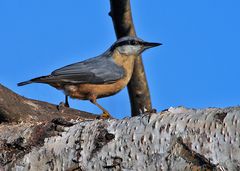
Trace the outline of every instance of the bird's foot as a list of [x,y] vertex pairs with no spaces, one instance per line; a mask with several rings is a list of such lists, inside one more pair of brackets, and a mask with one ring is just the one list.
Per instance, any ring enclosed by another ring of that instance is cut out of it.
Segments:
[[64,107],[69,108],[70,107],[69,103],[63,103]]
[[67,108],[71,107],[70,106],[69,103],[60,102],[59,105],[60,106]]
[[68,103],[60,102],[58,106],[57,104],[57,109],[61,112],[63,112],[65,108],[69,108],[70,107]]
[[97,119],[105,119],[103,120],[108,119],[113,117],[107,112],[103,112],[102,115],[98,116]]

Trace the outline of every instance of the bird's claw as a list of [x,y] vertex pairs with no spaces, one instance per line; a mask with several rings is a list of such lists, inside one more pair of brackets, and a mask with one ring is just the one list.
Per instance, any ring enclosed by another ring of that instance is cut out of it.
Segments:
[[64,103],[64,106],[67,108],[71,107],[70,106],[68,103]]
[[71,107],[69,105],[69,103],[60,102],[59,105],[59,106],[67,108]]
[[63,112],[65,108],[69,108],[69,104],[68,103],[60,102],[58,106],[57,104],[57,107],[58,111]]
[[107,112],[104,112],[98,117],[96,118],[99,119],[105,119],[103,120],[108,119],[113,117]]

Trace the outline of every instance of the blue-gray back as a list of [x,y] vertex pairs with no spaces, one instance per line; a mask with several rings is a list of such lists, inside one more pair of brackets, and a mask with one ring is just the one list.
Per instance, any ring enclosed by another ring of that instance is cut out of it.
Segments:
[[69,65],[56,70],[51,73],[52,78],[51,76],[49,79],[54,79],[53,82],[56,80],[57,81],[71,83],[84,83],[101,84],[103,83],[108,84],[116,81],[120,79],[124,76],[124,69],[121,67],[115,64],[113,60],[108,54],[101,56],[93,58],[80,62]]

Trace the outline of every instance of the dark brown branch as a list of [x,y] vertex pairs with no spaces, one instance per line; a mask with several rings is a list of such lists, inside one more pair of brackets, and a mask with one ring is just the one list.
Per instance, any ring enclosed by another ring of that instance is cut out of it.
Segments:
[[[131,105],[132,112],[132,116],[135,116],[140,114],[140,113],[145,111],[146,110],[151,112],[152,108],[149,90],[143,65],[141,56],[139,56],[136,60],[134,69],[132,77],[128,85],[128,89]],[[130,2],[130,0],[110,0],[111,7],[111,11],[109,14],[112,18],[117,38],[120,38],[126,36],[136,36],[136,34],[132,18]]]
[[2,85],[0,83],[0,123],[3,122],[18,122],[25,121],[23,122],[40,121],[50,121],[55,118],[59,118],[61,117],[68,120],[72,119],[83,118],[81,119],[90,118],[95,118],[96,116],[86,112],[80,111],[73,109],[64,107],[60,108],[56,105],[50,104],[49,103],[35,100],[28,99],[17,94],[8,89]]

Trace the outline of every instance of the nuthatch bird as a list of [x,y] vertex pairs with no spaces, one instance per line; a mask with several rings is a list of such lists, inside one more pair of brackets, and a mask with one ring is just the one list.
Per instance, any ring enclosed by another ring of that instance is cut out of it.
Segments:
[[97,99],[100,98],[110,96],[116,94],[126,86],[130,80],[133,71],[135,58],[141,54],[144,50],[161,45],[161,43],[154,43],[146,42],[136,37],[125,36],[121,38],[114,43],[108,50],[99,56],[80,62],[65,66],[52,72],[50,75],[38,77],[24,82],[18,83],[18,86],[21,86],[32,83],[43,83],[48,84],[56,88],[56,89],[63,90],[66,96],[65,106],[68,106],[68,96],[78,99],[85,100],[89,100],[103,111],[102,118],[109,118],[110,116],[109,112],[97,103]]

